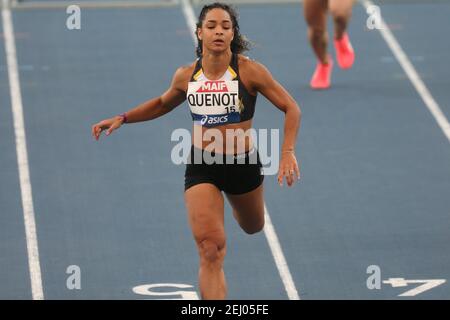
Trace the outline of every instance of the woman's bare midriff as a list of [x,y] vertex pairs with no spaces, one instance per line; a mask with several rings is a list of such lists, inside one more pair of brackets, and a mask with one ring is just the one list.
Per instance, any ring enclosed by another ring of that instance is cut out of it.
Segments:
[[199,125],[193,125],[192,134],[192,142],[195,147],[223,154],[239,154],[244,153],[253,147],[253,143],[251,135],[252,119],[238,123],[222,125],[210,128]]

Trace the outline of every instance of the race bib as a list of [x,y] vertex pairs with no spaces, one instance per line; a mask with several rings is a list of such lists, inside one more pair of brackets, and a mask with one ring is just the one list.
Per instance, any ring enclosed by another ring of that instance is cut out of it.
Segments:
[[203,126],[214,126],[232,123],[240,122],[240,107],[241,105],[239,101],[239,84],[237,80],[221,80],[211,81],[189,82],[188,88],[187,99],[194,122]]

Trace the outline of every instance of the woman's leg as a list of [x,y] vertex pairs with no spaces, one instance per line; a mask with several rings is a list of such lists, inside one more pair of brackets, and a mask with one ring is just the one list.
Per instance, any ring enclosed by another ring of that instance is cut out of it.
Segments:
[[352,14],[352,8],[354,0],[329,0],[329,6],[330,14],[332,15],[334,23],[334,35],[335,39],[341,39],[345,32]]
[[330,87],[331,83],[331,77],[333,65],[332,59],[330,57],[327,50],[328,43],[327,22],[328,0],[304,0],[304,13],[306,21],[308,25],[308,37],[311,45],[318,60],[317,65],[310,82],[310,86],[314,89],[326,89]]
[[308,27],[308,37],[311,45],[317,58],[323,64],[327,64],[328,60],[327,47],[328,43],[327,22],[328,0],[304,0],[303,3],[304,10],[304,14]]
[[257,233],[263,229],[265,221],[264,218],[264,210],[263,187],[263,183],[260,186],[253,190],[247,193],[237,195],[227,194],[226,195],[233,209],[233,214],[235,218],[238,222],[241,227],[246,233],[251,234]]
[[341,68],[346,69],[351,68],[355,60],[355,56],[354,51],[349,39],[347,32],[346,32],[349,20],[350,20],[352,12],[353,0],[330,0],[330,12],[333,18],[335,31],[334,35],[334,39],[335,49],[338,63]]
[[223,266],[224,259],[226,252],[226,237],[224,227],[224,200],[222,194],[218,188],[212,184],[206,183],[202,183],[193,186],[185,191],[185,202],[187,209],[189,222],[198,248],[200,258],[199,279],[200,292],[202,299],[226,299],[227,290]]

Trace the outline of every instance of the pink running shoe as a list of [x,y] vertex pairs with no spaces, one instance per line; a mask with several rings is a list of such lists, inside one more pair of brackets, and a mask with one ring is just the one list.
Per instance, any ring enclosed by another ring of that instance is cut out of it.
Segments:
[[331,81],[331,75],[333,66],[333,62],[330,56],[328,59],[328,63],[324,64],[319,61],[317,64],[316,69],[314,73],[310,82],[310,86],[314,89],[326,89],[330,87]]
[[339,65],[342,69],[346,69],[351,68],[354,62],[355,56],[353,48],[351,44],[347,33],[344,33],[342,38],[339,40],[335,39],[334,42],[336,51],[337,59]]

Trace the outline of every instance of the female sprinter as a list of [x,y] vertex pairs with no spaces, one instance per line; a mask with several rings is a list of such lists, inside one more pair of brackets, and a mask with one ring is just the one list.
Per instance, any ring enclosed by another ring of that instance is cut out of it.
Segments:
[[[181,67],[175,72],[170,88],[159,97],[150,100],[121,115],[101,121],[92,127],[92,133],[96,141],[104,129],[107,136],[123,124],[155,119],[169,112],[187,100],[194,122],[190,162],[186,165],[184,195],[188,218],[199,253],[199,283],[201,298],[206,299],[226,299],[227,289],[223,267],[226,250],[226,237],[224,229],[224,200],[223,191],[232,206],[234,217],[245,232],[253,234],[262,230],[264,225],[263,175],[261,173],[261,162],[249,136],[237,135],[237,144],[246,148],[239,151],[234,144],[230,148],[226,138],[217,139],[213,152],[208,151],[211,141],[203,141],[209,130],[215,130],[225,136],[227,132],[244,131],[251,128],[257,93],[261,93],[278,108],[285,113],[284,138],[278,176],[278,182],[281,186],[284,178],[290,187],[300,175],[295,153],[296,138],[300,123],[301,113],[300,109],[294,100],[283,87],[275,80],[264,66],[241,55],[248,48],[248,44],[240,34],[237,15],[232,7],[219,3],[203,6],[198,20],[196,33],[198,40],[197,54],[199,58],[189,66]],[[205,161],[206,155],[227,158],[209,164]],[[246,163],[229,163],[230,157],[235,160],[239,158]],[[191,162],[200,153],[200,161]],[[252,156],[257,159],[251,164],[249,160]]]
[[330,87],[333,64],[331,57],[327,52],[328,39],[327,26],[327,14],[329,10],[334,22],[334,42],[338,63],[341,68],[346,69],[351,68],[355,58],[355,54],[346,31],[351,15],[354,0],[304,0],[303,3],[305,17],[308,27],[308,37],[311,45],[318,60],[317,66],[309,85],[314,89],[325,89]]

